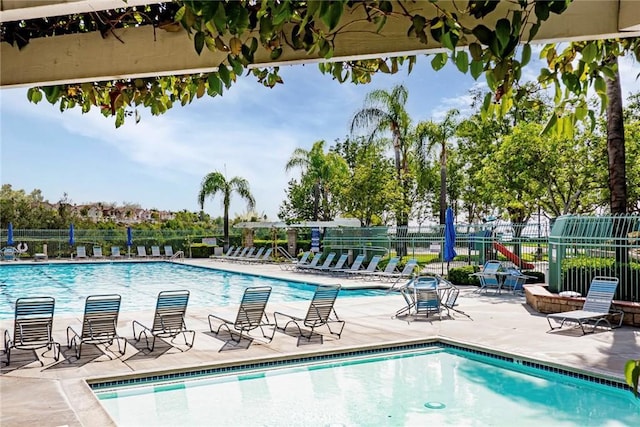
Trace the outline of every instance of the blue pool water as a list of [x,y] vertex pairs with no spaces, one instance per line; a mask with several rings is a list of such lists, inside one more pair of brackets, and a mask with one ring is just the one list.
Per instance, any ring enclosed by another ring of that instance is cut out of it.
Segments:
[[[122,311],[152,310],[155,306],[157,295],[161,290],[187,289],[191,292],[189,306],[198,307],[220,307],[239,303],[245,288],[251,286],[272,286],[270,301],[281,302],[311,299],[316,287],[310,284],[281,280],[166,262],[147,262],[129,263],[117,262],[113,263],[83,263],[0,266],[0,319],[13,318],[15,301],[19,297],[40,296],[52,296],[56,299],[55,315],[82,314],[86,297],[90,295],[116,293],[122,296]],[[380,290],[343,290],[338,297],[384,295]]]
[[637,426],[640,419],[640,403],[629,391],[532,367],[456,349],[424,350],[373,355],[191,379],[95,391],[103,406],[119,426],[221,425],[226,426],[430,426],[449,425],[482,426]]

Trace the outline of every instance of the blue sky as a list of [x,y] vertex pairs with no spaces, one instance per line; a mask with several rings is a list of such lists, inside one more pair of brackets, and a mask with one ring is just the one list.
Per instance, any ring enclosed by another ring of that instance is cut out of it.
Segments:
[[[66,192],[72,203],[81,204],[93,202],[137,203],[146,208],[198,211],[197,196],[201,180],[207,173],[217,170],[246,178],[256,199],[256,211],[275,221],[289,179],[300,176],[298,171],[285,172],[284,167],[295,147],[310,148],[315,141],[323,139],[329,145],[348,134],[351,117],[362,106],[366,94],[376,88],[390,89],[397,84],[403,84],[409,89],[408,110],[414,120],[440,119],[451,108],[468,109],[468,90],[475,85],[485,86],[481,76],[478,82],[449,65],[438,72],[432,71],[429,57],[421,56],[411,74],[401,71],[394,75],[376,75],[370,85],[341,84],[320,73],[314,63],[280,68],[285,83],[272,89],[264,88],[251,76],[243,77],[222,97],[200,99],[185,107],[176,106],[163,115],[154,117],[144,111],[138,125],[132,119],[119,129],[114,128],[114,118],[105,118],[95,109],[84,115],[78,110],[61,113],[58,108],[43,101],[35,106],[26,100],[26,88],[0,90],[0,182],[30,192],[37,187],[50,202],[57,202]],[[640,90],[640,84],[635,78],[640,68],[633,60],[625,60],[621,65],[623,93]],[[217,196],[205,202],[205,211],[214,216],[222,216],[221,198]],[[245,212],[247,207],[236,194],[230,209],[231,216]],[[525,71],[525,78],[534,78],[539,68],[533,62]]]

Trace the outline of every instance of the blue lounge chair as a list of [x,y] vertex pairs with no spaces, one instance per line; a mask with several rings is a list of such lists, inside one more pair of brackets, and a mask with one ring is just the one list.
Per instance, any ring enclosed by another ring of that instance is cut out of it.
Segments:
[[310,251],[305,251],[302,255],[300,259],[294,259],[290,262],[288,262],[280,264],[281,269],[286,270],[290,270],[294,269],[298,266],[308,265],[308,258],[310,257],[311,253]]
[[[135,320],[133,322],[133,334],[136,341],[139,341],[144,335],[147,347],[151,352],[154,349],[156,338],[171,338],[171,343],[179,335],[183,336],[187,347],[192,347],[195,339],[195,331],[187,329],[185,321],[186,310],[189,298],[189,290],[175,290],[173,291],[162,291],[158,295],[153,321],[152,327],[150,328]],[[138,328],[138,333],[136,333],[136,325]],[[149,344],[149,338],[151,338],[151,344]],[[191,337],[190,341],[188,338],[189,334]]]
[[36,350],[44,348],[48,348],[42,353],[43,357],[47,351],[53,350],[53,358],[58,362],[60,354],[60,344],[54,341],[52,334],[55,302],[54,298],[50,297],[29,297],[25,298],[17,298],[15,306],[14,328],[13,339],[7,329],[4,333],[4,352],[7,357],[7,365],[10,364],[11,349],[28,350],[32,350],[40,363],[44,367],[44,362],[38,358]]
[[[360,270],[356,272],[348,272],[348,275],[355,277],[362,276],[366,277],[368,276],[372,276],[379,273],[378,266],[379,263],[382,258],[380,255],[374,255],[370,261],[365,270]],[[393,265],[392,268],[396,268]]]
[[70,325],[67,329],[67,348],[75,347],[76,358],[81,358],[82,344],[104,344],[111,345],[117,340],[118,350],[123,356],[125,354],[127,341],[117,333],[117,325],[121,301],[120,295],[114,294],[112,295],[94,295],[86,298],[84,316],[80,333],[76,332]]
[[359,254],[355,259],[353,263],[350,268],[335,268],[330,270],[330,274],[345,275],[350,273],[354,274],[360,271],[363,262],[365,258],[365,254]]
[[[621,310],[611,312],[611,305],[618,283],[618,279],[613,277],[595,277],[592,281],[582,309],[558,313],[547,314],[547,318],[550,328],[548,332],[553,330],[562,328],[565,323],[573,323],[580,327],[583,334],[594,332],[598,325],[602,322],[606,323],[610,329],[621,327],[623,322],[624,312]],[[616,326],[612,326],[609,317],[615,315],[620,315],[620,320]],[[593,322],[593,327],[591,331],[587,332],[584,326]],[[553,326],[551,322],[552,319],[559,322],[559,326]]]
[[0,255],[2,256],[2,260],[7,261],[12,261],[17,260],[17,256],[18,252],[15,247],[10,246],[9,246],[2,248],[0,251]]
[[[339,339],[346,323],[339,319],[334,308],[335,302],[341,286],[339,285],[318,285],[305,317],[303,318],[278,312],[274,312],[276,328],[285,332],[290,325],[296,326],[299,336],[303,337],[310,341],[317,327],[327,326],[331,335],[336,335]],[[338,324],[339,330],[332,330],[331,325]],[[306,335],[301,326],[310,329]],[[320,335],[322,344],[324,335]]]
[[480,272],[470,274],[470,276],[474,276],[479,278],[480,282],[480,288],[473,292],[479,293],[483,291],[486,292],[490,289],[494,289],[495,291],[499,293],[501,289],[502,282],[502,278],[498,274],[501,270],[502,265],[500,261],[494,260],[488,260],[485,264]]
[[334,266],[331,266],[329,254],[326,259],[322,266],[316,267],[308,270],[311,272],[331,273],[333,270],[337,270],[342,269],[348,258],[348,254],[342,254]]
[[[271,291],[271,287],[251,287],[246,288],[234,322],[212,314],[208,316],[210,331],[218,335],[221,329],[225,328],[231,336],[232,341],[238,343],[242,342],[243,334],[249,335],[251,331],[259,328],[264,338],[271,342],[275,333],[274,325],[269,323],[269,320],[265,312],[266,307]],[[271,328],[271,336],[265,333],[265,327]],[[239,334],[236,340],[234,337],[234,331]],[[221,322],[215,330],[214,323]]]

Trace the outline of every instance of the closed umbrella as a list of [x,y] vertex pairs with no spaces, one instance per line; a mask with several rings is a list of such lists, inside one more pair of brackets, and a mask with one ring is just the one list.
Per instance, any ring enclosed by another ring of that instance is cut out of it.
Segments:
[[451,207],[448,207],[446,211],[445,220],[445,229],[444,252],[444,261],[447,262],[447,272],[449,268],[449,262],[455,258],[457,254],[455,248],[456,235],[453,216],[453,212]]
[[75,244],[74,233],[74,226],[75,225],[71,224],[69,230],[69,245],[72,246]]
[[131,227],[127,227],[127,244],[126,242],[128,249],[128,255],[130,258],[130,250],[133,244],[133,240],[132,231]]
[[12,246],[14,245],[13,234],[13,226],[11,222],[10,221],[8,225],[7,238],[7,244],[8,246]]

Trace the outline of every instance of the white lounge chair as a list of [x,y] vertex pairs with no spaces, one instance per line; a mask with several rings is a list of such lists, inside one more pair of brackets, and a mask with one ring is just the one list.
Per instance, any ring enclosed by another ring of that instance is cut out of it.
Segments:
[[137,256],[139,257],[146,258],[147,256],[146,247],[144,246],[137,246]]
[[172,258],[174,255],[173,249],[171,245],[165,245],[164,247],[165,257],[168,258]]
[[151,246],[151,257],[154,258],[161,258],[160,247],[158,246]]
[[87,257],[86,250],[85,246],[78,246],[76,249],[76,259],[86,259]]
[[93,253],[92,258],[103,258],[102,247],[100,246],[94,246],[92,250],[93,250]]
[[121,258],[120,248],[117,246],[112,246],[111,249],[111,258]]

